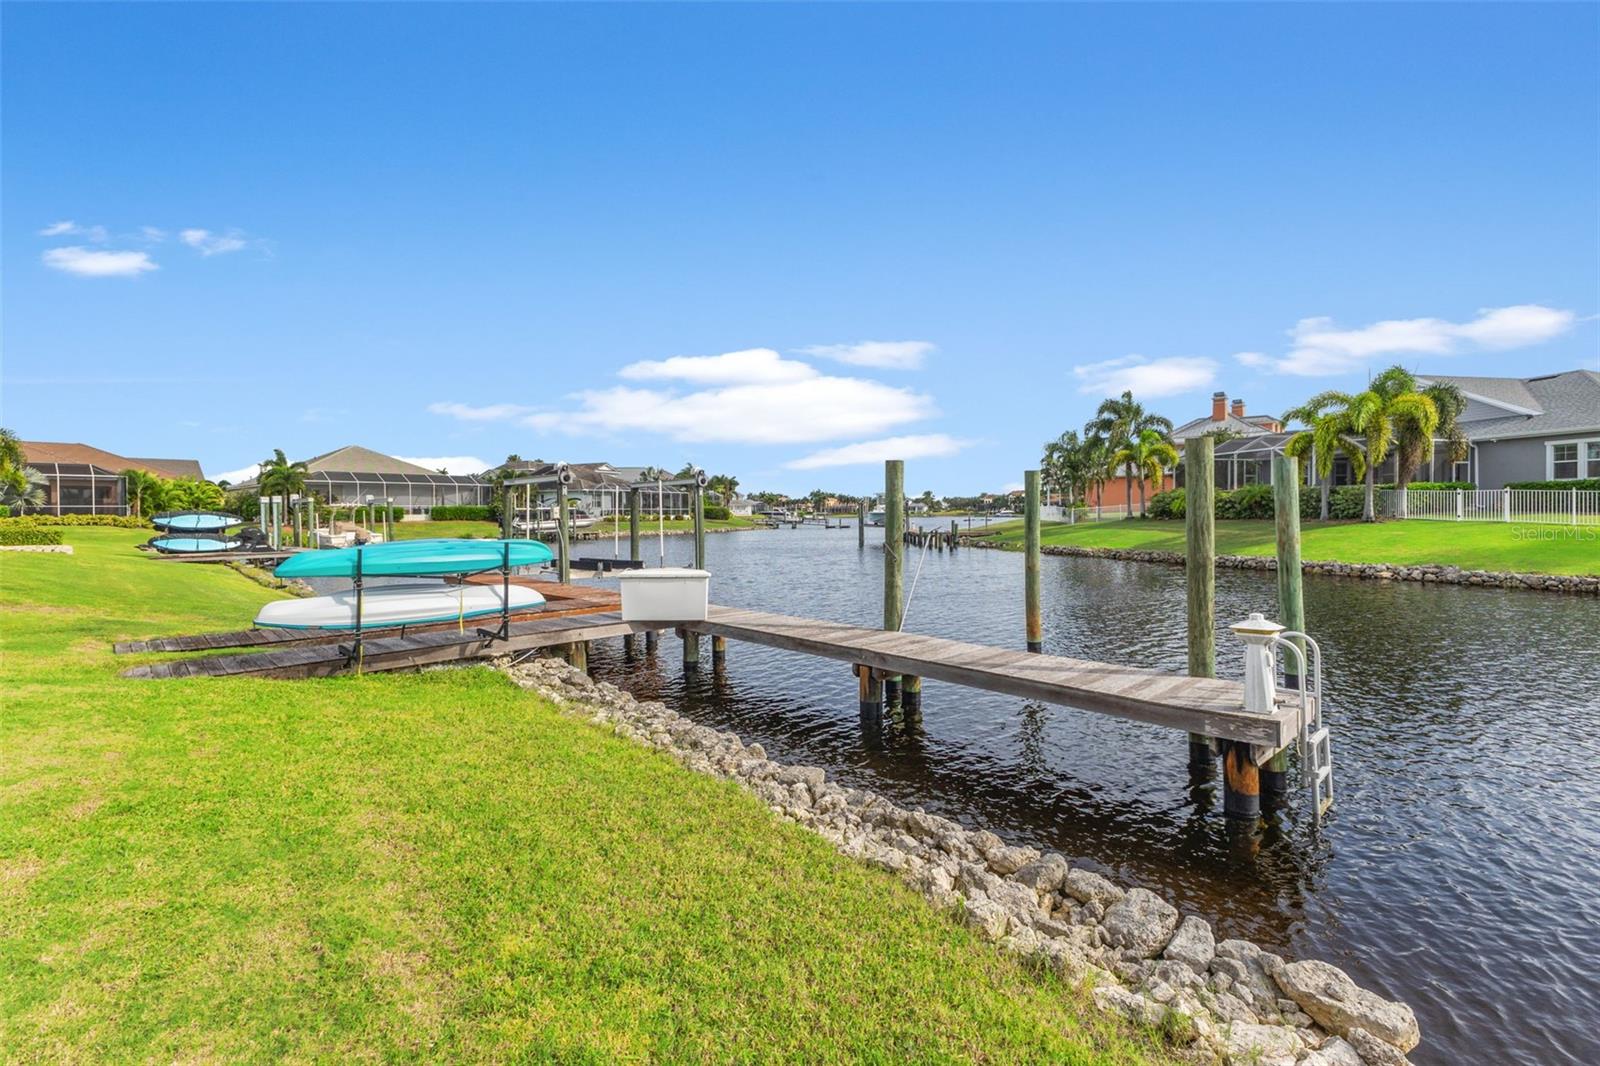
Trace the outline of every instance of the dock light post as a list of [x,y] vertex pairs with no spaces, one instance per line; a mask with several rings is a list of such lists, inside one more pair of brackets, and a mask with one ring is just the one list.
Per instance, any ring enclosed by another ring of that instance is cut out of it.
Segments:
[[[1274,640],[1284,627],[1267,619],[1258,612],[1228,627],[1244,644],[1244,699],[1246,713],[1272,714],[1276,697]],[[1261,776],[1249,743],[1231,740],[1222,742],[1224,779],[1224,813],[1232,819],[1258,820],[1261,813]]]

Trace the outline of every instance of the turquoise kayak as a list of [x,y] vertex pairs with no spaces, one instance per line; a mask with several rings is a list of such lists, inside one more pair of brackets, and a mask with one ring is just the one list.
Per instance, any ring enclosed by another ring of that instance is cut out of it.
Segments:
[[553,561],[552,551],[541,542],[521,540],[425,539],[392,542],[362,547],[306,551],[295,554],[281,563],[274,572],[281,578],[330,577],[355,578],[359,561],[361,576],[415,576],[469,573],[498,569],[505,564],[514,567],[539,566]]

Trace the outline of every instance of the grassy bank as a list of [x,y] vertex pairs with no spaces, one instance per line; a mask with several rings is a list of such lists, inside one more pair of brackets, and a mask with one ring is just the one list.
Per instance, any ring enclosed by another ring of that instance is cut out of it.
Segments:
[[73,556],[5,556],[0,573],[0,751],[0,1037],[8,1058],[105,1060],[374,1059],[588,1061],[1032,1061],[1127,1064],[1159,1057],[1132,1036],[1084,1018],[1082,994],[1027,970],[950,923],[888,875],[849,862],[730,783],[690,774],[664,756],[567,717],[487,669],[289,682],[250,679],[124,682],[108,646],[117,638],[238,627],[275,594],[221,567],[160,565],[138,555],[132,530],[72,529]]
[[[1302,524],[1302,557],[1307,560],[1356,563],[1437,564],[1473,569],[1566,575],[1600,574],[1600,527],[1460,522],[1394,521],[1376,523],[1307,521]],[[1185,532],[1182,522],[1132,519],[1074,524],[1044,523],[1042,529],[1042,544],[1184,552]],[[1270,555],[1275,554],[1275,526],[1269,521],[1216,521],[1216,549],[1219,554]],[[992,527],[985,539],[1019,551],[1022,546],[1021,522]]]
[[[491,538],[500,536],[497,523],[478,521],[427,521],[395,524],[396,539],[414,539],[440,537],[468,537]],[[732,518],[725,520],[706,520],[707,530],[727,530],[756,528],[755,520],[748,518]],[[664,525],[667,533],[686,533],[692,531],[692,521],[685,519],[668,519]],[[587,528],[588,532],[600,531],[609,537],[612,533],[614,525],[608,520],[603,520]],[[653,521],[642,523],[642,531],[654,534],[658,525]],[[628,530],[627,519],[623,518],[620,524],[621,533],[626,537]]]

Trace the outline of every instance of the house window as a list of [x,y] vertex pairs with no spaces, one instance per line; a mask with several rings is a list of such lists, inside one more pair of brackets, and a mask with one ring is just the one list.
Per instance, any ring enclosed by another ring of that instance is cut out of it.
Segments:
[[1600,477],[1600,440],[1586,441],[1587,459],[1587,476],[1591,478]]
[[1579,446],[1576,441],[1550,444],[1550,475],[1552,480],[1568,480],[1578,478],[1578,452]]

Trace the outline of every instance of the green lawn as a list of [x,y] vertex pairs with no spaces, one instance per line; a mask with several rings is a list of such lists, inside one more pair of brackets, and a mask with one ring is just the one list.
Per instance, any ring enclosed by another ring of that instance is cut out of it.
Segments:
[[[1306,521],[1302,526],[1302,557],[1309,561],[1410,564],[1434,563],[1472,569],[1559,574],[1600,574],[1600,527],[1411,520],[1374,523]],[[1176,521],[1132,519],[1074,524],[1045,523],[1042,528],[1043,544],[1102,548],[1185,551],[1185,524]],[[1268,555],[1275,554],[1275,524],[1267,521],[1217,521],[1215,546],[1219,554]],[[1020,550],[1022,543],[1021,522],[994,527],[987,539]]]
[[77,555],[0,555],[0,973],[0,1042],[10,1060],[804,1061],[1031,1061],[1126,1064],[1160,1058],[1149,1043],[1087,1015],[1083,993],[1032,972],[950,923],[890,876],[845,859],[807,832],[781,823],[738,786],[689,773],[666,757],[566,716],[487,669],[290,682],[257,680],[121,681],[113,639],[238,627],[274,594],[219,566],[156,564],[133,550],[140,531],[69,529]]
[[[395,528],[396,539],[413,539],[439,537],[470,537],[491,538],[499,536],[499,526],[494,522],[471,521],[431,521],[396,523]],[[707,530],[742,529],[755,528],[755,520],[748,518],[732,518],[725,520],[706,520]],[[668,519],[665,524],[667,533],[686,533],[692,531],[692,521],[685,519]],[[611,535],[613,527],[609,520],[602,520],[587,529]],[[658,525],[653,521],[642,522],[641,531],[655,534]],[[622,534],[625,538],[629,529],[625,517],[620,524]]]

